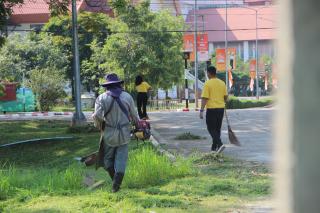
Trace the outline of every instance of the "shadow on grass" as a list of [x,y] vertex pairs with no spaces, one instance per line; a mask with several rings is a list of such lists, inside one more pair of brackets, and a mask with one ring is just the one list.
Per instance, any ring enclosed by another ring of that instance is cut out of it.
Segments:
[[10,143],[15,141],[32,139],[39,138],[43,138],[59,136],[63,136],[67,135],[66,130],[71,123],[64,121],[52,121],[16,121],[4,122],[0,122],[0,129],[1,137],[0,144]]
[[36,143],[24,144],[17,146],[0,148],[0,165],[6,163],[13,164],[18,167],[56,167],[60,168],[68,165],[73,162],[74,157],[82,156],[97,150],[99,142],[99,133],[94,132],[92,133],[66,133],[69,127],[69,122],[63,121],[25,121],[21,122],[0,122],[0,131],[4,130],[0,135],[6,140],[1,140],[1,144],[11,142],[29,139],[54,137],[63,136],[73,136],[77,138],[76,140],[47,141]]

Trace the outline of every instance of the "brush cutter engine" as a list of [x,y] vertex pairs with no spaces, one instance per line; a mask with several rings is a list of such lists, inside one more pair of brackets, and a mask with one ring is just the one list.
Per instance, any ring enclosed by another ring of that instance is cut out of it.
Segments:
[[142,141],[150,139],[151,135],[151,127],[149,122],[145,120],[140,120],[137,125],[137,126],[132,132],[133,137],[138,140],[142,140]]

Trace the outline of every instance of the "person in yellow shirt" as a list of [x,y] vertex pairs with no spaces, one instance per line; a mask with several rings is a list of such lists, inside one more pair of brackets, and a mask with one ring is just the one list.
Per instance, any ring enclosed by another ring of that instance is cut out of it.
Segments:
[[222,152],[225,148],[221,140],[221,128],[224,114],[225,102],[227,101],[228,95],[225,83],[221,80],[216,77],[216,68],[212,66],[209,66],[207,72],[209,80],[205,82],[202,93],[202,100],[200,112],[200,119],[203,119],[204,108],[206,108],[206,119],[207,129],[212,138],[212,144],[211,151],[217,151],[218,153]]
[[137,104],[138,112],[140,119],[144,119],[145,120],[149,119],[148,115],[147,114],[146,108],[148,100],[148,93],[152,88],[147,82],[143,81],[143,80],[142,76],[138,75],[136,78],[135,82],[137,93],[138,91],[137,98]]

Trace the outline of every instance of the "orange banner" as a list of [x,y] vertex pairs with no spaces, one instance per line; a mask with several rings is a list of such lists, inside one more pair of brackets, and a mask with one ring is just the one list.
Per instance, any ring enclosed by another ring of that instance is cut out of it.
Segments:
[[200,61],[207,61],[209,59],[208,44],[208,34],[206,33],[202,33],[197,36],[197,43],[198,59]]
[[[197,36],[197,42],[198,60],[201,61],[207,61],[209,58],[208,49],[208,34],[206,33],[199,33]],[[186,51],[190,52],[190,61],[195,61],[195,49],[194,38],[194,34],[185,34],[183,38],[184,42],[184,51]]]
[[250,78],[253,79],[256,77],[256,72],[254,71],[250,71]]
[[[226,69],[226,59],[225,48],[217,48],[216,51],[216,66],[218,71],[225,71]],[[236,48],[228,48],[228,58],[229,60],[228,64],[228,68],[232,69],[232,70],[236,69]]]
[[252,72],[256,72],[256,60],[255,59],[251,59],[250,62],[249,67],[249,71]]
[[184,44],[184,51],[193,52],[194,50],[194,35],[192,34],[186,34],[183,36]]
[[190,61],[194,61],[194,35],[192,34],[186,34],[183,36],[184,46],[184,51],[190,52]]
[[228,48],[228,52],[229,62],[230,68],[232,68],[232,70],[236,69],[236,48]]
[[206,33],[200,33],[202,34],[198,34],[197,39],[197,50],[200,52],[204,51],[208,51],[208,34]]
[[223,48],[217,48],[216,51],[216,65],[217,71],[225,71],[226,69],[226,58],[225,49]]

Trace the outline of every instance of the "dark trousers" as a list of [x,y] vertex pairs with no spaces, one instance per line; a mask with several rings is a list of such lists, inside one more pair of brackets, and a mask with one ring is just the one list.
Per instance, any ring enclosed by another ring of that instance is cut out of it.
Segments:
[[148,98],[147,93],[143,93],[139,92],[137,96],[137,104],[138,112],[140,119],[147,117],[146,107],[147,105]]
[[221,129],[224,113],[224,108],[219,108],[215,109],[207,109],[206,118],[207,129],[212,138],[212,150],[214,151],[220,147],[221,145],[222,147],[221,134]]

